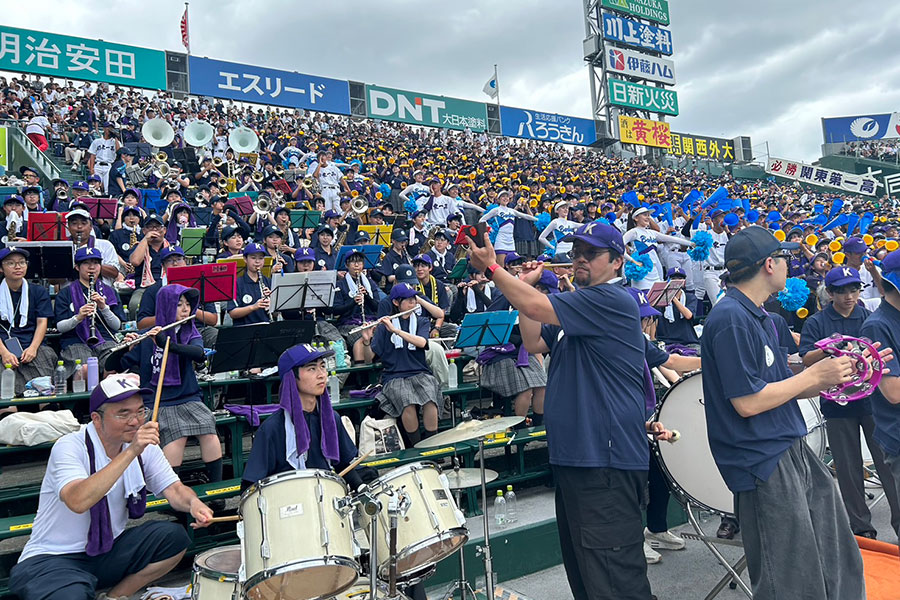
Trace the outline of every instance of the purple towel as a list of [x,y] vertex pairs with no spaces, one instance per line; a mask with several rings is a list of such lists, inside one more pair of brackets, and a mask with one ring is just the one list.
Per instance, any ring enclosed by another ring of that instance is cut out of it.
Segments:
[[281,407],[274,404],[252,405],[243,405],[227,404],[223,407],[232,414],[246,418],[252,427],[258,427],[261,422],[261,415],[270,415],[278,411]]

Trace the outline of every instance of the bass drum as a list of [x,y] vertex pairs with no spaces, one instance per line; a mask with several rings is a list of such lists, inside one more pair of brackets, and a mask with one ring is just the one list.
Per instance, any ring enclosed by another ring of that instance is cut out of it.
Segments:
[[[657,443],[655,451],[661,467],[676,494],[683,499],[701,507],[722,514],[733,514],[733,495],[726,485],[713,458],[708,441],[701,372],[697,371],[686,376],[674,384],[662,398],[656,417],[669,430],[679,430],[682,435],[676,443]],[[824,457],[826,441],[824,425],[818,405],[818,399],[799,399],[799,404],[809,432],[805,439],[817,456]]]

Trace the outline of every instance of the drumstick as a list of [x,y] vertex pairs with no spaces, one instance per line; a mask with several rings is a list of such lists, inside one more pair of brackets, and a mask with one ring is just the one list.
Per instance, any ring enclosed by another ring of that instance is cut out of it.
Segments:
[[242,520],[240,515],[225,515],[227,516],[214,517],[205,522],[206,524],[210,524],[224,522],[233,522]]
[[[671,432],[672,436],[668,441],[669,443],[673,443],[677,442],[680,438],[680,431],[672,429]],[[664,432],[654,431],[649,434],[656,437],[664,434]]]
[[372,454],[373,450],[371,450],[360,456],[357,458],[338,474],[341,478],[351,471],[370,455]]
[[159,375],[151,421],[156,422],[157,420],[159,407],[163,385],[169,348],[170,338],[167,337],[160,367]]

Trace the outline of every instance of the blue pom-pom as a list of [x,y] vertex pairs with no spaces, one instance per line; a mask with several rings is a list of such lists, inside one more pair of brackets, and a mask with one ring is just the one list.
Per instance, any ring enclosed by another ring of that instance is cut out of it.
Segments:
[[778,299],[784,309],[790,312],[795,312],[806,304],[810,293],[810,290],[805,281],[800,278],[793,277],[787,279],[785,289],[778,293]]
[[417,204],[415,200],[411,199],[404,202],[404,210],[409,214],[411,214],[417,210]]
[[536,229],[541,232],[548,226],[551,220],[550,213],[543,212],[538,215],[537,220],[535,224]]
[[704,230],[700,230],[695,233],[691,240],[695,245],[694,247],[689,249],[687,252],[692,261],[699,262],[705,261],[709,256],[713,243],[713,239],[710,233]]
[[637,265],[630,261],[626,261],[624,267],[624,273],[626,278],[631,281],[635,281],[643,279],[650,273],[654,266],[652,259],[648,254],[633,253],[631,256],[641,264]]

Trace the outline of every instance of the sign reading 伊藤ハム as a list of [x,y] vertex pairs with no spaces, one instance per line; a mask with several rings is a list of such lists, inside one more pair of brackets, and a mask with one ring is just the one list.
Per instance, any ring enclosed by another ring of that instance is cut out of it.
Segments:
[[674,90],[637,84],[615,79],[610,77],[608,81],[609,91],[609,100],[611,104],[677,116],[679,113],[677,95]]
[[590,145],[596,142],[596,130],[593,120],[530,110],[500,106],[501,134],[507,136],[577,145]]
[[480,132],[487,129],[487,107],[481,103],[370,85],[366,85],[367,116],[374,119],[380,119],[420,125],[462,130],[467,128],[473,131]]
[[611,13],[602,13],[604,39],[620,43],[643,50],[647,50],[669,55],[673,53],[671,33],[665,29],[630,19]]
[[645,19],[668,25],[670,21],[668,3],[666,0],[602,0],[602,7],[610,9],[620,11]]
[[655,81],[670,85],[675,85],[674,61],[656,57],[630,50],[610,47],[606,51],[607,70],[642,79]]
[[0,26],[0,70],[22,72],[153,89],[166,89],[165,52],[96,40]]

